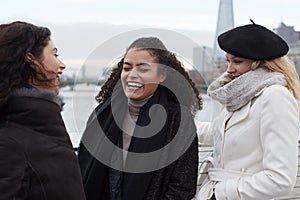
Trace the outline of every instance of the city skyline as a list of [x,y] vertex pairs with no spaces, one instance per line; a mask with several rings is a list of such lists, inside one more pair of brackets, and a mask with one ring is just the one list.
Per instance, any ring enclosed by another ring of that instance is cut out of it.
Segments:
[[[59,50],[60,58],[65,62],[68,67],[65,71],[70,73],[79,69],[85,62],[88,57],[93,51],[104,43],[112,38],[125,33],[139,29],[149,28],[170,30],[184,35],[193,40],[200,46],[209,48],[213,48],[217,23],[219,0],[202,1],[194,0],[188,0],[184,2],[177,0],[167,0],[163,1],[155,0],[150,1],[142,0],[113,0],[109,1],[93,0],[46,0],[38,2],[33,0],[21,1],[12,0],[7,2],[0,8],[1,14],[0,23],[5,23],[17,20],[32,22],[38,25],[46,26],[51,29],[53,38]],[[296,0],[287,0],[283,3],[278,0],[268,0],[260,1],[256,0],[248,1],[239,1],[233,0],[234,25],[237,26],[250,23],[249,19],[252,18],[257,24],[261,24],[270,29],[274,29],[282,22],[290,26],[294,26],[296,30],[300,30],[299,11],[300,1]],[[127,46],[119,46],[122,53]],[[192,52],[188,58],[188,60],[192,61]],[[125,43],[128,45],[131,41]]]

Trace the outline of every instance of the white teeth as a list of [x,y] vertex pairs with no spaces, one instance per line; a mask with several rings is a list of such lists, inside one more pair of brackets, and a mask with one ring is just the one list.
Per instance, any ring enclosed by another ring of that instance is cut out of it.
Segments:
[[131,82],[129,82],[126,84],[130,87],[141,88],[143,85],[139,83]]

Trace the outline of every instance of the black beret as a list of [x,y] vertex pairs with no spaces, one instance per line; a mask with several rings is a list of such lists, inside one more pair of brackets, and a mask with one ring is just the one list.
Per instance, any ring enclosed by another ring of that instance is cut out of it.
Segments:
[[286,42],[278,35],[263,26],[259,25],[253,23],[235,28],[225,32],[218,36],[217,40],[219,45],[221,49],[228,53],[236,56],[253,60],[269,60],[283,56],[287,54],[289,48]]

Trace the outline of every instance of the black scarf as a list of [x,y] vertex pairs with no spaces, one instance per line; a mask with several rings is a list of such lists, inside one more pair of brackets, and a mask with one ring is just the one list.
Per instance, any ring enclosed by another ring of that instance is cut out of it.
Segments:
[[[116,147],[119,146],[122,135],[122,131],[117,124],[121,122],[116,122],[115,118],[123,119],[128,109],[127,99],[124,94],[125,93],[119,91],[104,103],[96,108],[88,121],[87,126],[82,138],[79,150],[79,159],[86,195],[88,200],[106,200],[110,199],[109,188],[108,175],[111,169],[106,165],[96,159],[99,155],[104,161],[104,163],[109,163]],[[122,172],[122,180],[121,184],[122,200],[143,200],[155,171],[143,173],[138,173]],[[158,133],[151,137],[141,138],[133,137],[130,145],[129,152],[143,153],[150,152],[157,150],[163,147],[165,143],[167,132],[167,122]],[[140,110],[139,116],[136,124],[142,127],[147,126],[150,122],[149,111],[152,106],[156,104],[163,106],[165,110],[168,110],[168,105],[169,105],[167,93],[163,87],[159,87],[152,97],[149,100]],[[138,168],[144,164],[142,160],[137,159],[128,154],[125,170],[127,167],[131,168],[136,167]],[[153,111],[151,115],[152,120],[161,118],[160,112]],[[115,145],[111,149],[107,144],[110,142],[105,141],[105,135]],[[160,160],[153,160],[152,163],[158,163]],[[100,134],[100,126],[104,133],[105,134]],[[133,136],[137,134],[137,130],[135,128]],[[113,102],[117,100],[117,104]]]

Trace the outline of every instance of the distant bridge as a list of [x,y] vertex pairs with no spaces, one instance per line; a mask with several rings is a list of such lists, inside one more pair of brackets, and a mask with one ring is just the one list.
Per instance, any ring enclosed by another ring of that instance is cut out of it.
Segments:
[[87,84],[102,85],[104,82],[104,80],[98,80],[86,78],[84,79],[76,79],[66,78],[68,79],[61,80],[60,83],[60,87],[70,86],[72,91],[72,88],[74,88],[75,84]]
[[[60,85],[61,89],[63,87],[69,86],[70,88],[70,90],[74,90],[75,85],[78,84],[85,84],[90,85],[88,84],[98,85],[98,86],[102,85],[105,81],[103,78],[103,80],[87,79],[73,79],[67,78],[69,79],[62,80],[60,81]],[[207,85],[203,80],[199,80],[195,79],[196,78],[192,76],[192,79],[194,79],[195,84],[198,89],[202,92],[206,92],[207,89]]]

